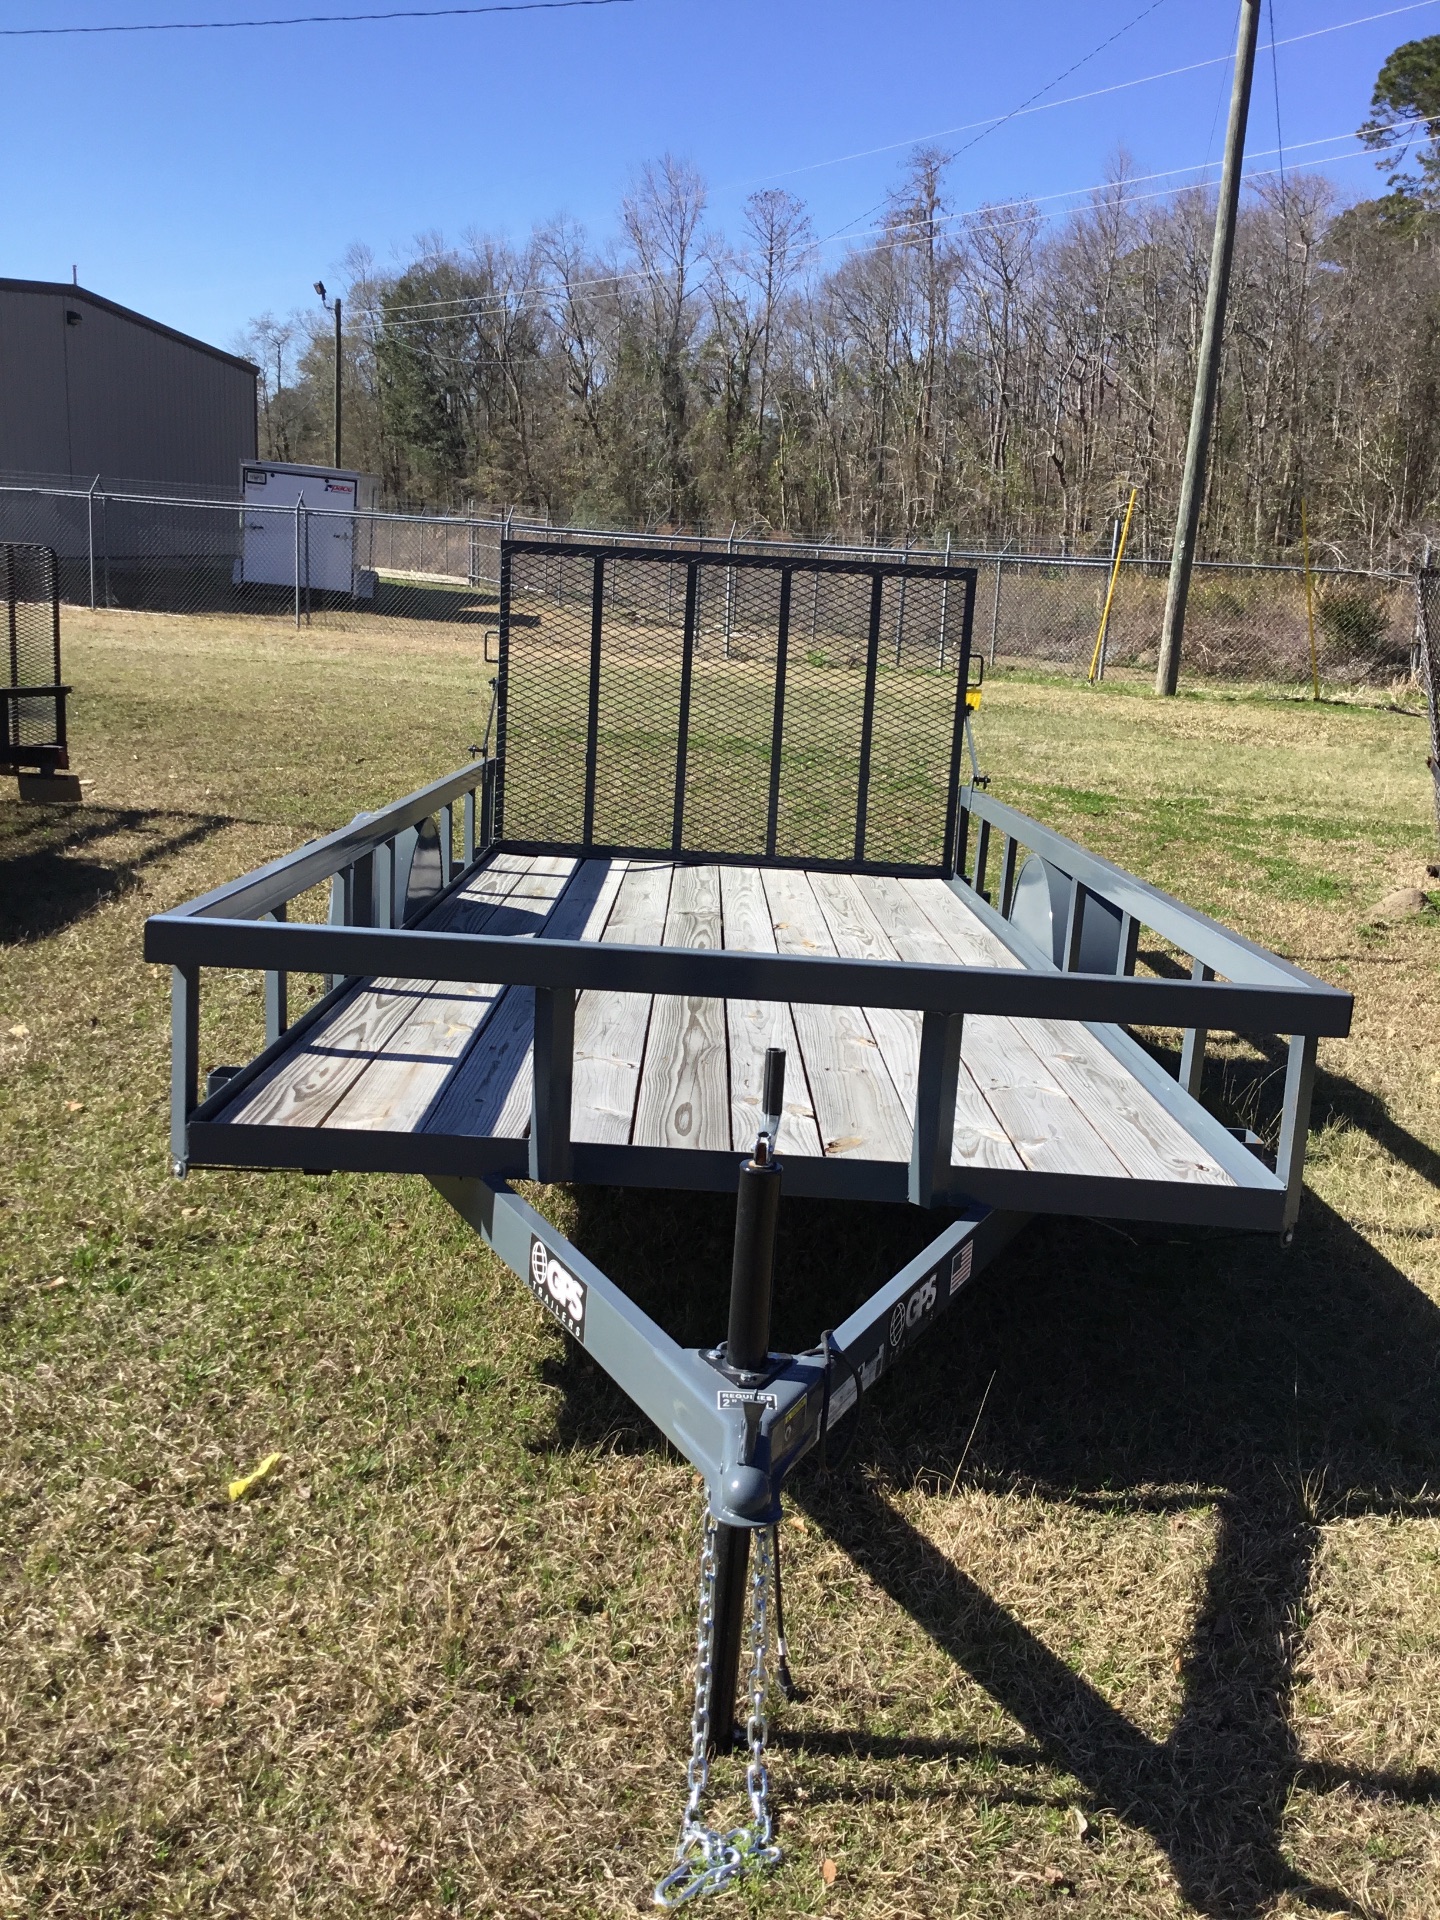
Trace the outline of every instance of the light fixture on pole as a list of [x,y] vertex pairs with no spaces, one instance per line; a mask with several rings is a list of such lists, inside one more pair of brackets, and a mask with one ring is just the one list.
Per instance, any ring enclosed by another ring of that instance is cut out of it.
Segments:
[[318,279],[313,285],[326,311],[332,311],[334,320],[334,375],[333,408],[334,433],[333,464],[336,469],[342,468],[342,300],[337,294],[332,304],[327,298],[324,282]]

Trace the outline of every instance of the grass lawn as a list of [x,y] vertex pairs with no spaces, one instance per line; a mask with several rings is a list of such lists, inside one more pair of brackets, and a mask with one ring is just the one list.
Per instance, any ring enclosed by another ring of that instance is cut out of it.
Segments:
[[[95,1920],[132,1916],[622,1915],[642,1910],[673,1843],[682,1797],[700,1508],[697,1481],[420,1180],[167,1172],[168,979],[140,959],[143,918],[457,765],[484,722],[485,669],[455,636],[74,611],[64,621],[82,809],[24,808],[0,795],[0,1914]],[[995,792],[1356,993],[1354,1037],[1322,1044],[1307,1194],[1295,1242],[1072,1221],[1037,1222],[866,1408],[844,1461],[796,1476],[785,1525],[787,1625],[804,1700],[775,1716],[773,1766],[785,1867],[725,1901],[730,1913],[843,1916],[1435,1915],[1440,1909],[1440,1053],[1440,913],[1386,925],[1372,911],[1392,886],[1421,884],[1433,844],[1423,722],[1390,710],[1196,693],[1175,700],[995,675],[979,729]],[[724,1202],[555,1188],[540,1204],[684,1339],[722,1332],[731,1222]],[[776,1338],[807,1342],[920,1244],[926,1223],[911,1211],[786,1205]],[[1275,1057],[1217,1046],[1206,1096],[1265,1123],[1277,1096]],[[239,1057],[260,1016],[259,983],[228,976],[209,994],[204,1062]],[[286,1459],[257,1497],[232,1504],[226,1484],[275,1449]]]

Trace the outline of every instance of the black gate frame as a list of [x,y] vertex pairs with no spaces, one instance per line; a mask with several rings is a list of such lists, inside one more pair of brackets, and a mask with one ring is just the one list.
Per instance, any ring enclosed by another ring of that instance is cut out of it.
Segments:
[[[906,866],[907,872],[945,877],[957,871],[962,758],[978,569],[895,559],[850,560],[718,551],[699,547],[640,549],[636,545],[529,537],[503,537],[500,547],[494,811],[494,836],[504,840],[513,557],[528,554],[558,559],[586,559],[592,563],[590,663],[586,735],[582,839],[562,849],[547,839],[546,849],[638,857],[678,857],[726,861],[742,857],[684,845],[685,785],[700,568],[757,571],[780,575],[780,589],[764,859],[777,865],[835,866],[859,872],[878,865],[865,859],[876,685],[879,662],[884,581],[889,578],[960,586],[963,594],[941,860],[933,865]],[[684,621],[671,840],[667,846],[622,846],[594,841],[594,823],[606,563],[621,562],[685,567]],[[853,851],[849,861],[786,860],[776,855],[792,584],[795,573],[855,576],[871,581]],[[887,873],[897,871],[895,862],[877,863]]]
[[[7,652],[8,681],[0,685],[0,774],[16,774],[27,770],[49,775],[68,767],[65,700],[71,688],[60,683],[60,604],[58,559],[54,550],[34,543],[0,542],[0,577]],[[33,605],[49,604],[53,660],[53,679],[45,684],[21,684],[19,676],[19,609],[22,597],[19,591],[22,569],[27,563],[35,569],[45,594],[25,597]],[[53,738],[43,742],[20,742],[21,703],[49,699],[54,710]]]

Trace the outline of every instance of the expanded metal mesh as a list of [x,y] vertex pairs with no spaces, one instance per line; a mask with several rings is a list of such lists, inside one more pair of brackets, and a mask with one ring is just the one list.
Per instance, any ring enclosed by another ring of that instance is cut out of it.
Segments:
[[[7,673],[6,689],[57,688],[60,678],[59,603],[56,561],[53,551],[38,545],[0,542],[0,608]],[[8,692],[0,707],[3,734],[0,738],[0,760],[36,765],[35,749],[64,749],[63,700],[60,693],[28,692],[18,695]]]
[[505,546],[509,599],[503,625],[502,831],[507,838],[654,850],[944,865],[958,759],[955,727],[970,577],[961,570],[916,569],[903,581],[893,565],[790,559],[730,561],[724,554],[524,541]]

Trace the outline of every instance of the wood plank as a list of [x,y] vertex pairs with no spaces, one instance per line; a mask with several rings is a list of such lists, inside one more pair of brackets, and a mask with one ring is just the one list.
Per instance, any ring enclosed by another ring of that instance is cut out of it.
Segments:
[[[819,1132],[827,1156],[909,1160],[911,1126],[863,1009],[856,1007],[826,1007],[795,1002],[791,1010]],[[772,869],[763,873],[763,883],[779,953],[835,954],[836,948],[824,915],[804,871]]]
[[[651,995],[586,991],[577,997],[572,1132],[574,1140],[607,1144],[629,1144],[651,1009]],[[607,943],[657,945],[663,941],[673,869],[672,862],[631,862],[607,920],[597,937]]]
[[[892,960],[903,958],[852,876],[843,874],[812,874],[812,884],[840,953],[846,957]],[[962,1048],[951,1151],[952,1163],[1022,1170],[1022,1160],[968,1068]],[[922,1015],[916,1010],[870,1009],[865,1012],[913,1128]]]
[[[373,1059],[323,1123],[328,1127],[407,1132],[418,1128],[503,995],[501,986],[437,982],[387,1040],[382,1053]],[[559,897],[584,879],[572,860],[548,856],[534,861],[529,873],[513,872],[511,889],[498,898],[458,900],[456,919],[463,930],[525,938],[550,929]]]
[[[320,1126],[401,1027],[440,983],[383,978],[360,981],[329,1017],[245,1090],[240,1102],[221,1116],[227,1123],[308,1126]],[[478,931],[543,861],[523,856],[524,863],[484,876],[491,893],[467,904],[464,912]],[[476,1018],[489,1002],[482,999]],[[483,988],[470,990],[483,997]]]
[[[1101,1038],[1081,1022],[1039,1018],[1014,1024],[1057,1083],[1076,1103],[1133,1177],[1195,1184],[1234,1185],[1233,1179],[1110,1051]],[[938,881],[908,881],[903,883],[947,940],[957,957],[991,965],[1020,965],[990,930],[984,927],[947,885]]]
[[[1026,1167],[1039,1171],[1079,1173],[1119,1179],[1127,1177],[1125,1167],[1089,1124],[1085,1114],[1049,1073],[1014,1022],[995,1016],[966,1016],[962,1061]],[[902,881],[865,875],[856,879],[902,960],[952,965],[959,955]]]
[[[530,1061],[533,1047],[534,989],[514,985],[505,990],[446,1085],[425,1114],[418,1130],[482,1137],[520,1138],[528,1128],[532,1098]],[[564,939],[595,939],[610,913],[624,878],[624,862],[585,860],[549,914],[531,932]]]
[[[636,1107],[633,1142],[638,1145],[728,1150],[731,1144],[729,1082],[724,1002],[695,996],[656,995],[652,1006]],[[663,941],[665,946],[717,950],[723,945],[720,873],[716,866],[677,866],[671,887]]]
[[[809,1095],[802,1052],[787,1003],[732,999],[725,1003],[730,1064],[731,1144],[735,1151],[750,1151],[761,1123],[765,1052],[769,1046],[782,1046],[787,1053],[786,1094],[776,1150],[781,1153],[821,1157],[823,1148]],[[776,952],[775,935],[760,873],[756,868],[726,867],[721,870],[722,911],[725,947],[732,950]]]

